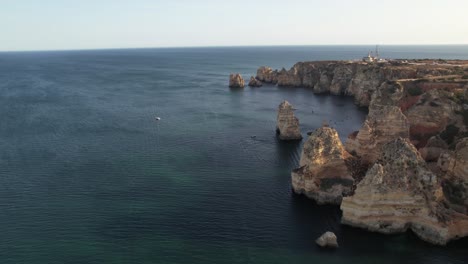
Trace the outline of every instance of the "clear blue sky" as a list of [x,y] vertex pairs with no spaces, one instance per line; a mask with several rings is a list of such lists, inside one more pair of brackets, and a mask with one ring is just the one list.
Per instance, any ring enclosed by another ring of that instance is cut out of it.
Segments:
[[266,45],[360,44],[468,44],[468,0],[313,0],[234,0],[230,1],[198,0],[0,0],[0,50],[42,50],[143,47]]

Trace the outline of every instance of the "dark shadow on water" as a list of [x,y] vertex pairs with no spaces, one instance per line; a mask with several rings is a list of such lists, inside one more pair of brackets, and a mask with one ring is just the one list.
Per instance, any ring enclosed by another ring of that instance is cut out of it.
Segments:
[[300,248],[309,249],[321,249],[315,245],[315,240],[324,233],[328,231],[334,232],[338,236],[338,240],[341,240],[339,235],[341,231],[340,225],[341,213],[339,206],[329,205],[319,205],[315,202],[304,195],[297,194],[291,191],[291,213],[292,223],[297,230],[298,237],[294,241],[302,241],[295,246]]
[[296,167],[299,165],[300,153],[302,148],[301,147],[304,140],[284,141],[279,139],[278,135],[276,135],[276,146],[278,155],[277,158],[277,162],[282,166],[286,166],[291,169]]

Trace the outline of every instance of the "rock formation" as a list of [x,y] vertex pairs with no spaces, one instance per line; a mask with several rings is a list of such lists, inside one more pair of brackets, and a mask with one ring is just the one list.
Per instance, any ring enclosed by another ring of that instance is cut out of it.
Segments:
[[468,213],[468,138],[464,138],[457,144],[454,152],[448,157],[446,157],[446,171],[447,173],[442,183],[444,194],[447,199],[453,208],[459,212],[466,214]]
[[291,104],[287,101],[283,101],[279,106],[277,118],[277,126],[276,130],[281,140],[301,140],[302,136],[300,131],[299,122],[298,118],[294,116],[294,110]]
[[438,160],[441,154],[448,150],[448,144],[438,136],[432,136],[427,143],[424,148],[419,149],[419,151],[423,159],[429,162]]
[[262,82],[271,83],[277,83],[277,71],[273,71],[273,69],[269,67],[262,66],[257,70],[257,74],[256,79],[257,79]]
[[349,195],[352,191],[354,180],[351,173],[346,164],[346,160],[352,157],[344,148],[336,130],[327,126],[323,126],[312,133],[304,145],[301,156],[299,167],[292,172],[292,185],[294,192],[305,195],[314,200],[319,204],[340,204],[343,196]]
[[[305,195],[321,204],[327,203],[340,204],[343,211],[342,223],[384,233],[403,232],[410,229],[424,240],[436,244],[444,244],[451,240],[468,235],[468,138],[468,80],[462,76],[468,72],[468,61],[394,60],[385,63],[374,63],[335,61],[299,62],[289,69],[274,70],[268,67],[258,68],[256,79],[262,82],[285,86],[310,88],[316,93],[353,96],[357,105],[368,107],[369,113],[361,129],[350,135],[344,149],[335,130],[325,126],[311,133],[303,149],[299,167],[291,172],[293,192]],[[284,115],[283,120],[294,120],[291,107],[290,113]],[[281,133],[280,125],[277,130]]]
[[426,164],[414,146],[406,139],[399,138],[385,145],[378,160],[367,173],[365,177],[358,185],[353,196],[344,198],[341,207],[343,212],[342,223],[382,233],[399,233],[410,229],[423,240],[436,244],[445,245],[448,241],[468,235],[468,216],[458,213],[443,206],[444,197],[440,183],[435,175],[428,169]]
[[248,84],[249,87],[261,87],[263,85],[262,82],[257,79],[253,76],[252,75]]
[[238,74],[230,74],[229,85],[230,88],[244,88],[245,86],[245,82],[241,75],[237,73]]
[[338,244],[336,235],[332,232],[326,232],[316,240],[316,244],[322,247],[338,248],[339,246]]
[[397,106],[373,105],[369,110],[369,114],[360,130],[356,133],[349,136],[345,144],[347,152],[354,153],[361,157],[365,162],[372,163],[377,159],[381,151],[381,147],[387,143],[399,137],[409,138],[409,124],[406,117]]
[[449,124],[453,124],[459,122],[456,114],[455,114],[459,107],[456,103],[448,98],[448,92],[440,90],[431,90],[419,96],[419,99],[416,104],[409,108],[405,113],[410,124],[410,132],[411,136],[421,142],[423,142],[418,146],[424,146],[429,138],[436,135],[445,130],[445,129]]

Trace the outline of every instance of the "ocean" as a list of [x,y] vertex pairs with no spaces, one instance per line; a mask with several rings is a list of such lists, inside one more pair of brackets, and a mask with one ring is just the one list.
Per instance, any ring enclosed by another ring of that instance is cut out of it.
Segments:
[[[302,143],[279,142],[275,134],[277,108],[283,99],[293,103],[304,136],[326,121],[338,130],[342,139],[360,127],[367,112],[355,106],[351,98],[314,94],[307,88],[283,88],[267,85],[260,88],[228,89],[229,73],[240,72],[247,80],[262,65],[287,69],[298,61],[360,59],[374,46],[298,46],[284,47],[173,48],[72,51],[0,52],[0,263],[258,263],[467,263],[468,239],[451,242],[447,247],[433,246],[420,240],[411,233],[388,236],[340,225],[341,210],[335,206],[318,206],[308,199],[291,193],[290,171],[298,165]],[[388,58],[429,58],[468,59],[468,46],[380,46],[381,56]],[[337,233],[340,248],[333,251],[319,249],[313,241],[327,230]]]

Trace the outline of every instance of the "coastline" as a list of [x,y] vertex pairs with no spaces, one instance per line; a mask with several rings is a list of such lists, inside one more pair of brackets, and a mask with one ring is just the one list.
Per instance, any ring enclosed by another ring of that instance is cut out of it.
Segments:
[[[427,242],[441,245],[468,235],[468,199],[465,193],[460,199],[459,191],[467,193],[466,187],[468,180],[466,158],[468,137],[468,60],[424,60],[393,60],[380,63],[369,63],[357,61],[321,61],[296,63],[291,69],[276,70],[263,66],[257,70],[256,79],[261,82],[286,87],[300,87],[312,89],[315,93],[354,97],[356,105],[368,108],[369,114],[361,129],[349,135],[344,145],[345,150],[340,146],[338,135],[325,139],[322,132],[308,139],[304,146],[300,167],[292,172],[293,190],[299,194],[303,194],[321,204],[329,203],[340,204],[343,215],[342,223],[386,234],[406,232],[409,228]],[[345,162],[349,154],[360,161],[348,167],[348,172],[344,167],[338,171],[330,165],[339,159]],[[335,177],[350,177],[352,170],[357,170],[356,166],[361,166],[361,175],[354,175],[354,192],[349,192],[349,185]],[[399,154],[390,162],[385,158],[400,151],[407,148],[405,155]],[[338,148],[330,151],[319,147],[329,144]],[[415,200],[408,199],[417,195],[423,195]],[[331,153],[347,153],[339,157]],[[308,160],[302,161],[305,155],[309,156]],[[378,187],[385,181],[385,187]],[[328,184],[325,188],[320,184]],[[362,170],[363,163],[366,169]]]

